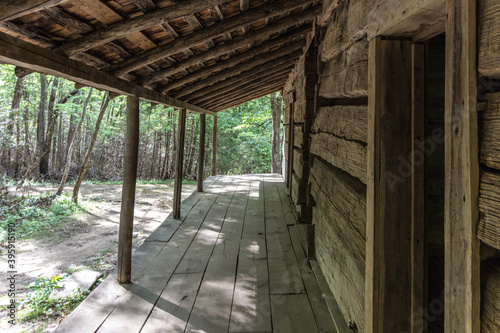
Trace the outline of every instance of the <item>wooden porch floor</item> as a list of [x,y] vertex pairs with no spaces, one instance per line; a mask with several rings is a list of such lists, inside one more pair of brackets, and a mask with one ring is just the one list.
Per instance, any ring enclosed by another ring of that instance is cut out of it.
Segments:
[[205,332],[212,333],[239,332],[337,332],[316,279],[305,256],[305,232],[297,225],[286,194],[281,175],[211,176],[205,183],[205,192],[193,194],[183,202],[180,221],[168,218],[133,255],[133,283],[129,285],[116,284],[116,274],[111,274],[58,328],[56,332]]

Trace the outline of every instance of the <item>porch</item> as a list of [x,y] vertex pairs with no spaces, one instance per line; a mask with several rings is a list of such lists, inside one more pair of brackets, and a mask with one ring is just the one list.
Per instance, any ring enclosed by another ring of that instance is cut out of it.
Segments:
[[[205,192],[195,192],[182,203],[180,219],[168,218],[132,256],[132,284],[118,284],[116,274],[110,275],[58,328],[56,332],[274,332],[337,332],[330,311],[337,319],[338,308],[315,261],[306,259],[307,242],[304,227],[296,223],[281,175],[212,176],[204,182]],[[344,321],[338,331],[347,329]]]

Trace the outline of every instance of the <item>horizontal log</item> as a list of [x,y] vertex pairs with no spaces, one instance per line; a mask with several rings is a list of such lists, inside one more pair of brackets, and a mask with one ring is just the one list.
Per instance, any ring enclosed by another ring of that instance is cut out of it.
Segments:
[[33,0],[29,1],[23,0],[11,0],[7,1],[0,1],[0,22],[5,21],[12,20],[19,17],[45,9],[56,6],[68,1],[69,0]]
[[57,52],[63,53],[71,57],[73,55],[90,49],[127,35],[154,27],[171,20],[197,12],[203,11],[208,7],[215,6],[227,2],[227,0],[188,0],[172,6],[161,8],[149,13],[126,20],[115,23],[106,28],[96,31],[74,41],[68,42],[56,49]]
[[377,36],[408,37],[413,37],[421,30],[445,20],[446,10],[446,0],[368,0],[371,4],[367,7],[372,9],[369,14],[368,19],[368,27],[367,31],[368,37],[368,41]]
[[488,96],[486,110],[479,114],[480,138],[480,162],[488,167],[500,170],[500,93],[493,93]]
[[289,67],[295,64],[296,59],[288,59],[288,56],[287,56],[268,62],[252,70],[243,73],[221,82],[197,91],[183,98],[185,100],[195,104],[202,102],[209,98],[217,96],[218,92],[228,87],[231,87],[243,81],[248,82],[253,80],[259,78],[261,74],[272,73]]
[[500,259],[489,259],[481,264],[481,332],[500,332],[500,322],[498,317],[500,312]]
[[485,243],[495,248],[500,250],[500,171],[483,171],[481,178],[480,187],[479,208],[481,213],[480,216],[480,220],[478,230],[478,237]]
[[261,56],[229,69],[228,69],[199,82],[197,82],[179,90],[170,92],[173,95],[179,97],[185,96],[203,88],[211,85],[257,67],[275,59],[287,56],[291,59],[294,59],[302,53],[303,41],[298,41],[279,49],[265,54]]
[[305,27],[303,28],[294,30],[290,32],[264,42],[261,44],[245,52],[233,56],[226,60],[222,61],[189,74],[183,77],[172,81],[165,85],[162,89],[163,92],[168,93],[175,89],[194,82],[195,81],[204,77],[210,76],[216,73],[235,66],[243,62],[268,52],[272,49],[277,47],[285,43],[293,41],[295,39],[300,39],[310,28]]
[[48,8],[41,11],[39,13],[41,16],[63,27],[68,30],[75,32],[82,35],[90,32],[94,30],[93,27],[78,19],[66,13],[57,7],[51,7],[53,8]]
[[141,11],[145,13],[150,12],[156,9],[156,6],[153,0],[131,0]]
[[224,101],[231,98],[242,94],[242,92],[249,91],[256,89],[268,84],[272,84],[276,82],[280,82],[284,81],[289,74],[291,68],[287,68],[289,69],[273,73],[271,73],[265,77],[259,78],[248,82],[227,90],[223,91],[218,97],[210,98],[207,102],[198,104],[201,105],[216,105],[220,103],[224,103]]
[[12,35],[24,41],[46,48],[51,48],[55,46],[55,42],[50,39],[45,37],[41,35],[36,31],[19,26],[11,22],[0,22],[0,31],[7,34]]
[[[367,137],[367,107],[349,107],[339,106],[341,107],[321,108],[319,114],[312,127],[311,142],[310,152],[320,157],[334,166],[348,173],[352,176],[357,178],[366,184],[367,173],[367,147],[366,143]],[[350,111],[355,115],[349,116]]]
[[345,51],[341,53],[338,57],[326,63],[320,77],[320,83],[319,96],[327,98],[349,98],[366,97],[368,94],[368,43],[365,38],[355,44]]
[[238,15],[229,18],[191,34],[177,38],[172,41],[144,53],[131,57],[109,69],[115,75],[119,76],[154,62],[182,51],[224,35],[229,31],[232,31],[257,22],[261,20],[285,13],[297,7],[311,2],[311,0],[294,0],[290,1],[276,1],[257,7]]
[[479,40],[478,53],[478,69],[481,76],[491,76],[500,78],[500,58],[498,55],[500,51],[500,3],[496,0],[483,0],[479,2],[479,11],[478,15],[479,19],[479,27],[478,36]]
[[200,113],[213,114],[205,109],[186,103],[152,90],[147,89],[138,85],[115,77],[109,74],[92,67],[70,59],[65,56],[29,43],[24,42],[4,33],[0,33],[0,62],[22,67],[38,72],[65,78],[82,84],[88,86],[124,95],[135,95],[142,99],[157,103],[171,106],[179,108],[185,108],[191,111]]
[[345,318],[347,323],[355,324],[363,333],[364,302],[365,250],[366,238],[366,186],[356,179],[339,169],[333,167],[320,159],[315,158],[311,168],[310,181],[310,191],[315,203],[313,210],[313,223],[315,227],[315,243],[318,262]]
[[279,91],[283,88],[283,83],[279,83],[274,86],[265,87],[259,90],[255,91],[250,94],[246,95],[241,98],[230,101],[226,103],[211,110],[217,112],[222,111],[241,104],[247,101],[253,100],[270,94]]
[[150,85],[165,78],[197,64],[223,55],[254,43],[270,36],[275,33],[279,33],[289,28],[305,22],[310,21],[319,13],[321,6],[316,6],[304,11],[287,17],[258,30],[248,32],[241,37],[233,40],[225,44],[214,47],[205,52],[196,55],[184,61],[176,63],[165,69],[146,77],[143,81],[145,85]]

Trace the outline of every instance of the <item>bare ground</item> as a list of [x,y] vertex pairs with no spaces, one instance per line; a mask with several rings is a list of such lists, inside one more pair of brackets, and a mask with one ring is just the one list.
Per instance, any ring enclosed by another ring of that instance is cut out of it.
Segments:
[[[49,277],[62,274],[70,270],[85,267],[99,267],[105,271],[111,271],[116,265],[117,247],[122,185],[87,185],[83,184],[80,191],[80,198],[91,202],[92,209],[73,215],[62,227],[51,230],[42,236],[35,239],[18,242],[16,246],[18,252],[17,259],[18,276],[16,282],[18,289],[42,276]],[[139,247],[143,242],[165,219],[172,210],[173,183],[168,185],[137,185],[134,227],[134,237],[133,244],[134,248]],[[0,295],[5,295],[8,288],[6,269],[2,269],[0,276]],[[55,188],[48,186],[36,186],[30,188],[29,194],[39,194],[49,192],[55,192]],[[196,185],[187,185],[183,184],[182,199],[186,198],[196,189]],[[2,267],[6,268],[6,255],[2,248],[2,255],[0,260]],[[1,332],[10,329],[2,325]],[[73,188],[69,186],[64,190],[70,192]],[[15,189],[8,189],[13,193]]]

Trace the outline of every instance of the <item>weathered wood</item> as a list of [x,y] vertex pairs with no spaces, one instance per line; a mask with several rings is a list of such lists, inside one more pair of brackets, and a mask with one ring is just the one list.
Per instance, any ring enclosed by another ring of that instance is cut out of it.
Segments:
[[371,8],[370,4],[372,0],[353,0],[344,2],[342,8],[340,8],[333,21],[326,29],[324,40],[321,45],[319,51],[321,61],[326,62],[335,59],[341,53],[348,49],[357,42],[365,38],[366,36],[366,24],[368,17],[368,12]]
[[479,188],[478,136],[476,107],[477,103],[476,30],[476,0],[447,0],[446,53],[445,118],[445,282],[444,298],[445,300],[445,331],[462,332],[480,332],[480,240],[476,237],[479,218],[478,204]]
[[117,93],[121,95],[135,95],[142,99],[161,104],[187,109],[194,112],[212,114],[211,112],[190,104],[186,103],[152,90],[147,89],[136,84],[120,79],[91,67],[72,60],[62,55],[53,52],[19,40],[6,34],[0,33],[0,61],[5,63],[30,69],[42,73],[65,78],[89,86],[99,89]]
[[224,70],[221,72],[198,82],[191,84],[179,90],[169,92],[179,96],[185,96],[221,81],[246,71],[251,70],[268,62],[277,59],[282,59],[288,55],[290,59],[295,59],[301,52],[300,48],[304,45],[303,41],[297,41],[279,49],[265,54],[231,68]]
[[294,139],[294,127],[295,127],[294,123],[295,101],[296,103],[295,97],[295,93],[292,93],[291,99],[288,110],[289,110],[288,125],[288,134],[287,138],[288,142],[288,149],[287,158],[288,162],[286,180],[287,178],[287,187],[291,194],[292,190],[292,185],[293,165],[293,161]]
[[351,98],[364,97],[368,95],[368,87],[367,83],[368,71],[368,43],[366,39],[363,39],[341,53],[335,58],[325,64],[323,71],[320,76],[319,96],[327,98]]
[[0,4],[0,21],[5,21],[12,20],[19,17],[42,10],[56,6],[68,1],[69,0],[34,0],[30,1],[22,0],[12,0],[8,1],[2,1]]
[[444,0],[374,0],[374,3],[368,8],[373,8],[370,12],[368,18],[368,39],[370,40],[377,36],[386,36],[413,37],[421,30],[445,20],[446,5]]
[[496,332],[500,331],[500,323],[498,319],[498,315],[500,312],[500,259],[491,259],[482,263],[481,268],[481,332]]
[[280,20],[261,29],[255,30],[247,33],[240,38],[233,40],[222,45],[219,45],[204,52],[191,57],[184,61],[176,63],[175,64],[149,76],[144,79],[145,85],[150,85],[155,82],[159,81],[184,69],[186,69],[199,63],[223,55],[254,43],[273,34],[278,33],[291,27],[295,26],[300,23],[310,21],[316,16],[320,9],[320,6],[315,6],[303,11]]
[[206,115],[201,113],[200,118],[200,130],[199,149],[198,164],[198,168],[197,191],[199,192],[203,192],[204,171],[205,151],[205,139],[206,119]]
[[172,214],[174,219],[179,219],[181,210],[181,198],[182,186],[183,172],[184,150],[184,144],[186,124],[186,109],[180,109],[179,112],[178,133],[177,148],[176,162],[175,177],[175,182]]
[[211,175],[214,176],[216,175],[216,166],[217,146],[217,115],[213,115],[213,122],[212,141],[212,156],[211,171]]
[[315,158],[311,171],[310,178],[311,194],[316,204],[313,208],[313,222],[315,226],[315,242],[317,259],[347,323],[357,327],[359,332],[364,332],[363,327],[365,251],[366,207],[366,186],[357,179],[337,168],[333,167],[321,159]]
[[241,104],[247,101],[253,100],[270,94],[282,90],[284,83],[280,83],[273,86],[266,87],[253,93],[246,95],[242,98],[240,99],[236,99],[232,101],[229,101],[225,104],[223,104],[214,108],[213,111],[218,112]]
[[376,38],[370,42],[369,57],[368,141],[366,250],[365,319],[363,332],[391,332],[410,331],[411,302],[411,166],[408,161],[411,157],[413,142],[411,135],[411,42]]
[[362,181],[366,184],[366,164],[367,159],[366,155],[367,129],[368,124],[367,119],[367,110],[366,106],[336,106],[320,108],[312,128],[311,140],[311,152]]
[[40,15],[45,18],[71,31],[73,31],[79,34],[84,34],[88,33],[94,29],[89,25],[82,21],[66,13],[57,7],[52,7],[40,11]]
[[428,305],[427,296],[427,277],[426,243],[425,200],[426,196],[425,185],[425,156],[419,144],[425,140],[426,120],[426,73],[427,69],[426,65],[427,53],[425,44],[412,44],[412,112],[412,134],[413,144],[411,158],[411,163],[413,167],[411,179],[412,194],[411,201],[411,241],[412,245],[411,256],[411,314],[411,327],[413,333],[422,333],[427,330],[421,309],[425,309]]
[[233,88],[233,85],[248,81],[250,82],[260,78],[260,75],[264,75],[269,73],[270,70],[273,73],[279,72],[291,67],[295,64],[296,59],[289,60],[289,56],[282,57],[283,62],[279,58],[275,61],[269,62],[262,66],[260,66],[253,70],[248,71],[221,82],[197,91],[182,98],[184,99],[198,105],[207,100],[208,99],[212,99],[225,93],[224,88]]
[[124,175],[121,206],[119,235],[118,248],[118,272],[117,279],[118,283],[131,283],[132,257],[132,240],[134,213],[135,194],[138,158],[139,134],[139,98],[134,96],[127,97],[127,127],[125,151],[124,162]]
[[333,14],[334,14],[339,11],[342,6],[345,3],[341,0],[328,0],[323,2],[323,9],[322,14],[318,17],[317,24],[322,27],[326,27],[329,22]]
[[498,1],[492,0],[479,0],[478,27],[479,31],[478,32],[479,41],[478,50],[478,70],[480,75],[485,76],[491,76],[500,78],[500,61],[498,54],[500,51],[500,6]]
[[23,27],[15,24],[11,22],[0,22],[0,33],[6,33],[14,36],[22,40],[36,45],[41,47],[48,48],[52,48],[56,43],[49,38],[40,35],[35,31],[30,30]]
[[500,93],[494,93],[487,96],[486,110],[479,115],[480,137],[480,162],[488,167],[500,170],[500,145],[499,147],[500,137],[499,125],[500,117]]
[[145,13],[152,11],[157,8],[156,7],[154,0],[131,0],[139,9]]
[[152,63],[166,57],[171,56],[178,52],[212,40],[223,35],[228,31],[236,30],[244,26],[252,24],[266,18],[285,13],[296,7],[309,3],[311,0],[295,0],[291,1],[277,1],[254,8],[244,13],[229,18],[195,33],[180,37],[177,33],[173,34],[176,39],[156,48],[129,58],[118,64],[109,68],[112,73],[119,76],[141,67]]
[[251,1],[247,0],[240,0],[240,10],[243,12],[248,10],[249,8],[249,2]]
[[103,29],[96,31],[74,41],[68,42],[56,49],[57,52],[63,53],[69,56],[86,51],[94,47],[98,46],[127,35],[154,27],[171,20],[180,17],[204,10],[208,7],[224,3],[226,1],[220,0],[193,0],[184,2],[171,6],[160,8],[152,12],[126,20],[119,21]]
[[495,248],[500,250],[500,211],[499,207],[500,199],[500,172],[489,170],[482,172],[480,186],[479,207],[480,213],[481,211],[478,230],[478,237],[487,244]]
[[319,332],[306,294],[290,294],[288,295],[271,295],[271,301],[273,325],[273,332]]
[[213,75],[213,73],[220,72],[235,66],[253,57],[259,57],[268,52],[272,49],[280,45],[291,41],[294,39],[298,39],[305,33],[301,33],[297,30],[292,32],[267,41],[245,52],[231,57],[225,61],[221,61],[211,66],[201,69],[176,80],[173,80],[163,87],[162,91],[168,94],[171,91],[182,86],[194,84],[196,80]]

